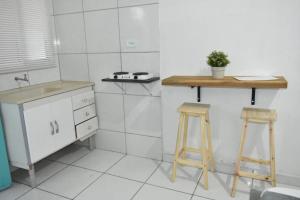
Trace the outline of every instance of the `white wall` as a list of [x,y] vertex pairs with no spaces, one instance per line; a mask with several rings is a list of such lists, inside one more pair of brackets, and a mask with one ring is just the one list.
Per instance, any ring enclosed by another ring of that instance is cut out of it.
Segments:
[[[300,92],[299,66],[300,62],[300,0],[229,0],[225,1],[219,0],[160,0],[160,34],[161,56],[161,76],[166,77],[173,75],[210,75],[210,69],[206,63],[206,56],[214,49],[222,50],[229,54],[231,63],[226,70],[226,75],[284,75],[289,83],[287,90],[257,90],[257,107],[263,107],[276,109],[278,113],[278,120],[275,127],[276,135],[276,146],[277,172],[282,175],[300,178],[300,160],[298,156],[300,152],[299,144],[300,138],[298,124],[300,120],[299,106]],[[250,99],[251,91],[246,89],[232,89],[202,88],[202,102],[211,104],[211,119],[213,127],[213,137],[214,153],[218,162],[232,165],[236,158],[241,130],[240,112],[243,106],[250,106]],[[178,120],[176,109],[183,101],[196,102],[196,89],[191,89],[187,87],[168,87],[162,88],[163,136],[163,145],[166,158],[174,152]],[[252,127],[246,154],[268,156],[268,140],[266,129],[257,126]],[[197,121],[192,121],[191,126],[192,138],[190,143],[197,145]]]
[[[96,100],[100,129],[96,135],[96,147],[103,149],[158,159],[162,159],[161,118],[160,112],[161,108],[160,87],[159,81],[152,84],[146,85],[151,92],[152,96],[140,84],[119,84],[119,88],[115,83],[102,82],[101,78],[106,78],[112,73],[118,71],[146,71],[159,74],[160,70],[159,61],[158,0],[96,0],[53,0],[55,21],[57,35],[60,45],[58,49],[61,73],[61,79],[82,80],[88,80],[95,82]],[[128,42],[135,42],[133,46],[127,45]]]
[[[58,67],[53,68],[37,70],[33,70],[14,73],[0,74],[0,91],[1,91],[22,87],[30,85],[28,84],[32,85],[41,83],[46,82],[60,80],[60,77],[59,64],[57,59],[56,66]],[[47,2],[48,10],[49,8],[50,20],[52,21],[54,20],[52,2],[52,0],[44,0]],[[25,73],[29,79],[29,83],[23,82],[21,81],[17,82],[13,79],[16,77],[24,78],[23,77]]]

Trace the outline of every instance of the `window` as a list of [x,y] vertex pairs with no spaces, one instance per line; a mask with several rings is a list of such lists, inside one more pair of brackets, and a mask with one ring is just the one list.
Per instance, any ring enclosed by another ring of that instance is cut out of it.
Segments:
[[54,54],[55,56],[53,34],[53,28],[47,5],[46,0],[0,0],[0,73],[4,73],[28,70],[55,67]]

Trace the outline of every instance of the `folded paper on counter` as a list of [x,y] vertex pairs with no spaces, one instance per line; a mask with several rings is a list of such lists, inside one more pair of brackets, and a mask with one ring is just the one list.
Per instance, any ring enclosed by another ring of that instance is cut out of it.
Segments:
[[241,81],[257,81],[272,80],[276,80],[279,78],[272,76],[235,76],[234,78]]

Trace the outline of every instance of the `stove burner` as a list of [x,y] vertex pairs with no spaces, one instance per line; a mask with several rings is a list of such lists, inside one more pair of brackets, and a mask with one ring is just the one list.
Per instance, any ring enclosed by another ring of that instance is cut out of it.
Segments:
[[115,72],[112,74],[116,75],[120,75],[129,74],[129,72]]
[[134,78],[136,81],[139,77],[140,76],[148,75],[150,73],[146,72],[135,72],[137,73],[133,73]]
[[130,73],[128,72],[114,72],[113,74],[113,78],[116,79],[120,78],[117,76],[127,75]]
[[138,75],[136,76],[141,75],[148,75],[150,73],[146,72],[135,72],[137,73],[133,73],[133,75]]

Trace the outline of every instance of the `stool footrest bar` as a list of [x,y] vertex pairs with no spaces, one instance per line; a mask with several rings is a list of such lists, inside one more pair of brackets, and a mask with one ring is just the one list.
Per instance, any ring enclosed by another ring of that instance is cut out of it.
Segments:
[[254,163],[266,165],[270,165],[271,163],[271,161],[269,160],[256,159],[248,157],[243,157],[245,156],[241,157],[241,161]]
[[201,153],[203,152],[199,149],[190,147],[186,147],[184,150],[187,152],[197,153]]
[[270,181],[273,179],[269,176],[267,176],[254,173],[250,172],[240,171],[236,174],[241,177],[246,177],[255,179],[265,181]]
[[202,162],[198,161],[197,161],[186,159],[182,160],[184,159],[177,159],[176,162],[183,165],[187,165],[192,167],[203,168],[203,166]]

